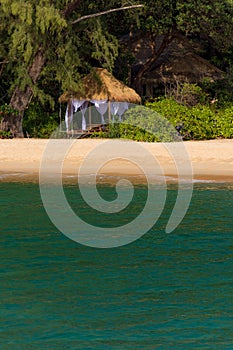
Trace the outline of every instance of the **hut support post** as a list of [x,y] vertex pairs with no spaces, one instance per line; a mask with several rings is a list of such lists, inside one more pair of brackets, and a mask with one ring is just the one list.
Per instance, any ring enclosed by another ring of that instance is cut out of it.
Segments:
[[91,112],[91,108],[90,105],[88,109],[89,115],[89,129],[91,129],[92,125],[92,117]]
[[109,125],[111,121],[111,116],[110,103],[110,99],[108,102],[108,113]]
[[72,103],[70,100],[68,103],[68,115],[67,120],[68,118],[67,125],[67,131],[69,134],[70,128],[71,114],[71,109]]

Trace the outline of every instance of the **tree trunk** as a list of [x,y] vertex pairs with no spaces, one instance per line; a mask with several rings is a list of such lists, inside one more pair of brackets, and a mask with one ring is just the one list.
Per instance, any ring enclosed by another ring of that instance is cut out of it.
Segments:
[[[22,123],[25,109],[27,108],[33,95],[33,91],[31,86],[36,83],[39,77],[45,63],[45,52],[47,52],[40,47],[35,56],[31,66],[28,70],[28,74],[32,81],[32,85],[28,86],[23,90],[20,89],[20,87],[16,87],[11,98],[10,102],[10,106],[14,108],[17,112],[16,114],[7,116],[4,117],[1,122],[2,130],[11,131],[15,137],[24,137],[22,127]],[[141,8],[144,6],[141,4],[135,4],[137,5],[132,5],[113,9],[88,15],[82,16],[70,23],[74,24],[87,19],[97,17],[114,12],[136,8]],[[68,4],[62,11],[64,17],[68,17],[72,12],[80,6],[82,0],[74,0],[73,4]],[[13,121],[15,124],[13,129],[12,125]]]
[[6,114],[8,115],[4,115],[1,121],[1,127],[0,129],[3,131],[10,132],[12,137],[23,137],[22,124],[22,119],[20,115],[18,114]]
[[[23,90],[18,87],[16,87],[13,93],[10,101],[10,105],[18,112],[14,115],[5,116],[2,121],[2,129],[6,131],[11,131],[14,137],[24,137],[23,133],[22,124],[25,109],[27,108],[33,95],[32,87],[28,86]],[[39,49],[35,56],[31,66],[30,67],[28,73],[34,85],[36,83],[43,68],[45,61],[45,56],[43,50]]]

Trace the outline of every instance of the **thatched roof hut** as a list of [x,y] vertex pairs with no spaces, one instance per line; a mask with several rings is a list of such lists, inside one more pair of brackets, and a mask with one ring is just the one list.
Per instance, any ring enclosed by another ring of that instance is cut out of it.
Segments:
[[154,96],[154,90],[162,91],[166,87],[171,88],[171,86],[177,86],[177,84],[188,83],[199,83],[205,80],[212,82],[223,78],[225,73],[213,65],[207,60],[192,52],[185,52],[181,53],[178,49],[176,52],[172,52],[168,54],[164,55],[162,54],[150,71],[145,74],[142,79],[142,83],[144,87],[146,97],[150,97]]
[[178,54],[168,55],[165,57],[161,56],[161,58],[148,74],[146,74],[144,78],[147,82],[151,81],[156,82],[168,83],[183,82],[195,83],[203,81],[203,79],[209,79],[210,81],[214,81],[223,78],[224,74],[222,71],[210,63],[210,62],[196,54],[191,52],[186,52],[181,55],[177,53]]
[[174,84],[181,83],[200,83],[204,80],[215,81],[224,78],[224,72],[219,69],[201,56],[204,49],[201,43],[197,42],[192,42],[186,37],[176,32],[176,37],[172,39],[172,41],[163,47],[164,39],[164,35],[158,35],[155,39],[153,43],[157,53],[163,48],[162,52],[156,58],[154,62],[143,74],[140,80],[137,80],[138,73],[142,67],[143,69],[148,60],[153,57],[154,53],[148,35],[144,34],[139,31],[132,36],[126,36],[121,40],[125,45],[130,46],[135,58],[135,60],[132,66],[132,81],[133,83],[145,98],[155,97],[159,94],[164,94],[165,87]]
[[66,92],[60,96],[59,101],[62,102],[67,102],[72,99],[89,101],[94,100],[107,100],[113,102],[123,102],[134,103],[136,104],[141,102],[141,98],[134,90],[118,80],[109,72],[105,69],[101,68],[94,68],[90,74],[83,78],[82,83],[82,89],[79,91],[70,92]]

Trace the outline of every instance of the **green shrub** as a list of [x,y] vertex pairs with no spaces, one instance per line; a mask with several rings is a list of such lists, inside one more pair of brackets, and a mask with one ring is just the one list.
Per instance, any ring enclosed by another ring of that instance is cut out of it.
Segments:
[[223,138],[233,138],[233,104],[231,107],[219,108],[208,105],[202,105],[200,104],[192,107],[188,107],[178,103],[176,101],[169,99],[160,99],[152,103],[147,103],[146,106],[159,113],[168,119],[170,123],[176,127],[178,126],[182,126],[180,133],[184,140],[190,139],[197,140],[212,139],[220,137]]
[[233,106],[222,109],[220,109],[216,114],[216,136],[220,138],[233,138]]
[[134,127],[137,132],[138,132],[137,128],[144,132],[146,137],[143,141],[155,142],[153,141],[160,142],[170,142],[176,140],[178,140],[178,136],[176,131],[174,127],[170,122],[168,118],[166,118],[161,114],[154,110],[149,108],[145,108],[145,106],[138,106],[128,110],[124,115],[125,119],[125,123],[129,124],[129,125]]
[[39,138],[49,138],[55,129],[58,127],[59,123],[59,118],[57,114],[54,114],[46,112],[45,111],[39,104],[34,102],[30,104],[29,108],[26,110],[25,115],[23,121],[23,128],[24,134],[30,137]]
[[131,125],[132,124],[122,123],[114,123],[107,126],[106,131],[95,132],[91,134],[91,138],[115,138],[128,139],[136,141],[147,142],[156,142],[155,136],[151,133],[142,128]]
[[0,139],[11,139],[13,137],[10,131],[6,131],[0,130]]
[[119,123],[113,123],[108,126],[106,131],[104,132],[93,133],[91,137],[96,137],[119,138],[130,139],[135,141],[156,142],[169,142],[180,139],[179,135],[172,124],[165,118],[156,112],[148,108],[141,106],[137,106],[130,109],[124,114],[124,118],[123,122]]

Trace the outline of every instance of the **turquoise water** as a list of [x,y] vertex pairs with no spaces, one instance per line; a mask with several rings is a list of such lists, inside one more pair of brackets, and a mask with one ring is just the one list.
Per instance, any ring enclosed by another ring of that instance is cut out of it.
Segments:
[[[1,258],[0,271],[1,282],[0,287],[0,349],[124,349],[233,349],[233,231],[232,222],[233,184],[196,184],[189,210],[181,225],[171,234],[165,234],[164,229],[176,197],[176,187],[170,186],[166,208],[159,222],[142,238],[126,246],[110,249],[100,249],[83,246],[70,240],[59,232],[48,219],[41,202],[38,184],[0,183]],[[137,203],[145,198],[146,188],[140,187],[136,189]],[[67,185],[66,191],[71,203],[75,188]],[[108,197],[113,188],[105,187],[101,189],[103,196]],[[88,217],[88,208],[82,206],[83,215]],[[101,222],[101,214],[96,221]],[[106,227],[107,218],[104,217]]]

